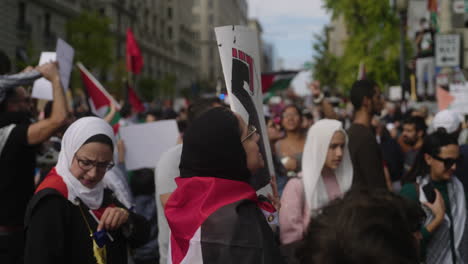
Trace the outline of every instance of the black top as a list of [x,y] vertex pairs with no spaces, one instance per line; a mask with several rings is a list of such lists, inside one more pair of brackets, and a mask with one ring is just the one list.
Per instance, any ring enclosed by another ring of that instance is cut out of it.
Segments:
[[418,31],[416,34],[416,38],[421,35],[423,36],[417,46],[417,57],[419,58],[430,57],[434,57],[434,48],[435,44],[434,37],[434,30],[432,29],[423,29],[425,30]]
[[349,142],[349,150],[353,165],[354,172],[353,179],[353,188],[357,186],[359,187],[382,188],[386,188],[385,178],[383,168],[384,165],[381,152],[375,136],[371,129],[362,125],[353,123],[348,130]]
[[280,264],[284,263],[277,244],[274,235],[263,214],[255,203],[249,200],[242,200],[227,205],[217,210],[205,220],[201,227],[201,247],[203,263],[222,263],[226,264],[231,263]]
[[[80,211],[79,206],[73,204],[55,190],[49,188],[40,191],[34,196],[29,205],[26,220],[26,230],[25,263],[44,264],[62,263],[77,264],[95,264],[96,260],[94,256],[92,239],[90,236],[88,228]],[[133,248],[146,242],[149,232],[149,226],[147,221],[142,217],[133,213],[130,213],[128,225],[129,224],[130,235],[125,236],[122,228],[116,231],[110,233],[115,240],[106,246],[107,256],[107,263],[127,263],[127,241]],[[92,230],[95,232],[97,227],[97,223],[90,214],[87,207],[82,203],[83,211]],[[110,192],[106,190],[103,202],[103,207],[112,203],[122,207]]]
[[2,204],[2,210],[0,210],[0,225],[13,226],[21,226],[23,223],[25,210],[28,202],[32,196],[34,191],[34,172],[36,165],[36,157],[37,147],[28,145],[27,134],[29,122],[25,121],[15,126],[11,132],[0,155],[0,169],[2,177],[0,179],[0,201]]
[[247,160],[245,151],[241,142],[241,132],[238,120],[234,113],[225,108],[217,107],[208,111],[193,121],[184,134],[183,147],[181,156],[180,169],[181,177],[186,178],[197,176],[202,177],[214,177],[248,182],[251,175],[247,167]]

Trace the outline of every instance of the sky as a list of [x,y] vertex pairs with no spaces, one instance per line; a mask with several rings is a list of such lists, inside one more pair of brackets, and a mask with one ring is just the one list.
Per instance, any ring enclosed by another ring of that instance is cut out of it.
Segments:
[[283,69],[300,69],[306,61],[312,61],[312,51],[313,37],[314,33],[320,33],[325,25],[330,21],[330,16],[322,7],[322,0],[247,0],[249,7],[249,17],[258,19],[263,29],[263,39],[268,42],[273,44],[275,48],[275,53],[278,67],[278,59],[282,59]]

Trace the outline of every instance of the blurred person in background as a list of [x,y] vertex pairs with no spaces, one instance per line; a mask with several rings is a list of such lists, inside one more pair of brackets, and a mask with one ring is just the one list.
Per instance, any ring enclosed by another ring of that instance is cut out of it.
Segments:
[[381,94],[380,89],[374,81],[368,80],[360,80],[355,82],[352,86],[350,94],[350,99],[354,107],[354,119],[352,125],[348,130],[349,142],[349,149],[354,169],[353,186],[367,187],[372,188],[387,188],[384,171],[384,164],[382,154],[376,139],[376,136],[371,125],[372,118],[376,115],[380,115],[384,103]]
[[398,192],[401,187],[401,183],[400,181],[403,174],[403,169],[404,157],[399,145],[396,140],[392,137],[390,133],[387,129],[383,121],[379,121],[379,117],[374,117],[372,124],[375,130],[376,134],[376,138],[379,145],[384,163],[384,169],[385,177],[388,189],[394,191]]
[[283,164],[283,165],[287,171],[288,177],[293,177],[297,175],[297,173],[301,171],[301,167],[302,155],[306,138],[306,134],[302,126],[302,112],[298,106],[290,105],[283,109],[281,116],[281,125],[285,133],[285,137],[277,141],[275,147],[275,152],[278,156]]
[[418,116],[411,116],[403,121],[403,131],[398,141],[401,149],[404,155],[404,169],[403,174],[409,171],[412,166],[415,159],[419,151],[422,146],[427,129],[426,123],[422,117]]
[[342,197],[333,201],[324,207],[318,215],[312,217],[307,232],[298,252],[299,264],[344,264],[378,263],[385,264],[415,264],[420,263],[419,256],[419,229],[424,218],[424,212],[414,203],[384,189],[357,189],[349,192]]
[[155,185],[154,181],[155,179],[153,169],[146,168],[133,171],[133,173],[130,182],[131,189],[135,200],[135,213],[144,217],[148,221],[150,226],[148,242],[141,246],[133,250],[133,259],[136,264],[154,264],[159,263],[159,253],[157,236],[158,234],[158,226],[156,204],[154,197],[155,193]]
[[296,242],[302,240],[310,220],[310,215],[315,215],[319,212],[321,208],[334,199],[343,195],[352,186],[353,172],[352,165],[347,145],[348,141],[346,133],[342,126],[341,122],[336,120],[324,119],[314,124],[308,132],[304,151],[302,177],[291,178],[286,185],[281,201],[282,208],[280,211],[280,239],[283,246],[283,253],[290,259],[294,259],[294,254],[297,244]]
[[39,144],[45,142],[61,128],[66,122],[68,110],[56,63],[47,63],[35,68],[41,75],[52,83],[53,95],[52,112],[50,117],[34,123],[31,122],[32,115],[31,111],[30,96],[23,86],[0,86],[0,168],[3,176],[0,182],[0,200],[3,205],[0,215],[0,263],[22,263],[24,244],[24,219],[26,207],[34,192],[34,173],[36,166],[36,156]]
[[276,181],[278,189],[278,193],[281,198],[281,196],[284,188],[288,180],[287,174],[286,170],[281,162],[280,158],[276,154],[274,146],[275,146],[276,142],[284,137],[284,132],[281,128],[281,125],[274,121],[275,120],[268,117],[264,117],[267,125],[268,138],[269,138],[272,155],[273,162],[275,173]]

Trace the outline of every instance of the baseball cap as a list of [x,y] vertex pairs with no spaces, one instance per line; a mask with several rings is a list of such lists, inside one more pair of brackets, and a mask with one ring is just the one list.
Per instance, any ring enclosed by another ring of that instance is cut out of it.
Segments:
[[436,130],[441,127],[445,128],[446,132],[450,134],[456,132],[460,126],[461,122],[461,120],[458,115],[458,114],[453,111],[449,110],[444,110],[437,113],[433,120],[433,126],[435,130]]

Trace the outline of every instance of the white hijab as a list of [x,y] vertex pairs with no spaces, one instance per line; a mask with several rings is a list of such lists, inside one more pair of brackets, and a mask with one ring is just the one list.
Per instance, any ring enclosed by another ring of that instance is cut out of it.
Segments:
[[340,121],[328,119],[323,119],[314,124],[309,130],[307,136],[303,154],[302,163],[303,174],[302,178],[304,187],[305,197],[310,210],[314,211],[320,208],[330,201],[322,177],[322,170],[324,166],[332,137],[336,131],[341,131],[345,136],[346,141],[342,161],[339,166],[334,172],[342,195],[351,187],[353,176],[353,169],[348,148],[348,137]]
[[70,171],[70,168],[75,154],[84,143],[91,137],[99,134],[103,134],[109,137],[115,145],[114,133],[111,126],[105,120],[95,117],[85,117],[76,121],[68,128],[64,134],[56,168],[58,174],[63,178],[68,190],[68,200],[76,204],[76,198],[80,198],[89,208],[94,210],[99,208],[102,203],[104,188],[102,181],[97,184],[94,188],[90,189],[81,184],[79,180],[75,178]]

